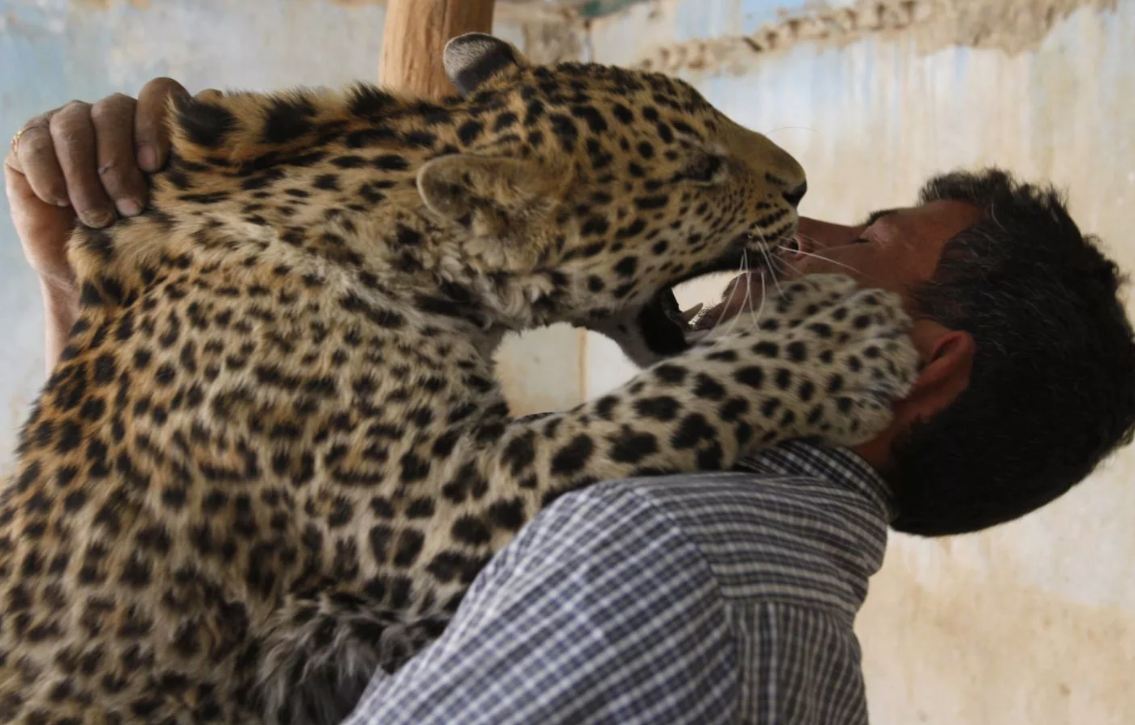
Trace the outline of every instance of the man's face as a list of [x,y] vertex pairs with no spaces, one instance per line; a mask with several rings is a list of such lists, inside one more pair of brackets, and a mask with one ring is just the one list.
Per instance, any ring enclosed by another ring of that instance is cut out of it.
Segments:
[[[972,205],[955,201],[936,201],[922,206],[873,212],[864,223],[853,226],[834,224],[804,217],[800,219],[795,249],[786,249],[776,263],[776,280],[783,281],[814,273],[842,273],[856,279],[862,286],[880,288],[898,293],[909,301],[908,292],[915,284],[929,280],[934,273],[944,247],[948,240],[980,219],[981,211]],[[733,316],[747,308],[757,311],[765,294],[775,292],[775,283],[765,271],[735,278],[727,288],[722,303],[701,316],[698,327],[709,326]],[[751,287],[747,303],[744,286],[746,279]]]

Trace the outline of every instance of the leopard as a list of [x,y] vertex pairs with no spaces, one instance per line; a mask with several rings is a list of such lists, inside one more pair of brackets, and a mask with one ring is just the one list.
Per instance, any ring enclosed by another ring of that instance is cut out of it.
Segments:
[[[436,101],[359,82],[339,90],[231,91],[170,101],[170,162],[152,177],[147,210],[104,229],[77,227],[67,248],[81,298],[80,314],[17,439],[17,467],[0,496],[0,722],[30,725],[337,723],[349,713],[372,676],[393,672],[441,635],[479,572],[529,521],[558,497],[604,480],[730,469],[740,457],[795,437],[853,446],[890,425],[893,402],[910,391],[919,365],[899,296],[832,274],[787,281],[757,322],[721,326],[698,338],[675,312],[674,286],[695,276],[736,268],[742,257],[772,253],[795,233],[805,172],[790,153],[726,117],[682,79],[589,63],[533,64],[512,43],[471,33],[446,44],[442,64],[458,93]],[[560,322],[610,335],[640,368],[623,386],[566,410],[515,416],[494,377],[493,355],[504,336]]]

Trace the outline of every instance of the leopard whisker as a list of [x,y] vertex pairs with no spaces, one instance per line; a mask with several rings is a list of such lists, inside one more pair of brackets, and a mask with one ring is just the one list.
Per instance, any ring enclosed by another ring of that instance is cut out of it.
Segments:
[[798,275],[803,275],[802,271],[797,266],[792,264],[786,260],[776,257],[773,258],[774,265],[782,265],[781,270],[782,273],[786,272]]
[[[724,300],[723,309],[716,320],[711,327],[715,328],[725,320],[725,316],[739,287],[735,284],[730,289]],[[748,262],[747,259],[747,250],[742,250],[742,256],[739,267],[739,274],[743,275],[747,273]],[[731,331],[736,322],[736,316],[730,320],[731,324],[729,329],[725,331],[726,334]],[[748,300],[742,300],[742,305]]]
[[777,269],[776,264],[778,260],[777,255],[766,255],[766,257],[770,263],[767,268],[769,276],[773,279],[774,285],[779,291],[780,285],[777,275]]
[[[767,240],[764,235],[758,229],[757,234],[760,235],[761,244],[759,248],[770,268],[772,267],[772,257],[767,248]],[[783,292],[780,287],[779,280],[778,281],[774,275],[773,280],[776,287],[778,296],[782,296]]]
[[[745,296],[741,304],[741,310],[746,311],[750,301],[751,295],[751,285],[748,283],[747,278],[750,272],[750,267],[748,259],[748,249],[742,250],[741,270],[741,274],[746,277],[745,288]],[[725,335],[730,333],[735,329],[741,315],[737,313],[731,321],[730,327],[726,330]]]
[[804,130],[819,134],[818,130],[810,127],[796,126],[783,126],[771,130],[766,133],[766,136],[770,136],[774,133],[784,130]]
[[[861,271],[856,267],[822,255],[797,249],[791,249],[782,245],[777,249],[780,251],[790,251],[794,254],[798,254],[807,257],[816,258],[847,269],[856,273],[872,279],[879,282],[876,276],[867,274]],[[776,258],[781,262],[786,264],[790,264],[780,256]]]

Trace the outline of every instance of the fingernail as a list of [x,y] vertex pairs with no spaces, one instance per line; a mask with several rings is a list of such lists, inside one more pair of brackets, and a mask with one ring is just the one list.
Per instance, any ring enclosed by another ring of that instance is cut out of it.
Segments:
[[151,172],[157,170],[158,166],[158,158],[156,150],[152,146],[144,145],[138,151],[138,159],[140,167],[145,171]]
[[120,215],[127,217],[131,217],[141,213],[141,203],[134,199],[121,199],[116,201],[116,207]]
[[93,211],[80,214],[80,220],[87,226],[95,228],[99,228],[107,226],[113,220],[113,215],[107,212]]

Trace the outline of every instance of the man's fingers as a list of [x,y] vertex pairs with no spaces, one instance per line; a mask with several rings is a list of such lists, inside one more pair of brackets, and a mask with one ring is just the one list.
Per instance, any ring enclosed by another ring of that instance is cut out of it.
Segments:
[[62,207],[45,203],[32,188],[26,175],[19,169],[15,156],[11,155],[5,161],[4,171],[6,191],[14,224],[30,264],[42,277],[64,287],[73,280],[65,249],[65,241],[75,222],[73,211],[69,206]]
[[102,99],[91,108],[90,117],[95,130],[98,173],[104,189],[112,200],[119,214],[128,217],[140,213],[147,200],[146,184],[136,158],[134,140],[135,100],[121,93]]
[[[71,206],[85,225],[102,228],[113,222],[117,214],[131,216],[140,212],[148,201],[147,186],[143,172],[157,172],[168,162],[170,143],[167,118],[171,99],[179,96],[188,98],[189,94],[182,85],[169,78],[159,78],[145,84],[137,101],[121,94],[108,97],[93,106],[76,101],[29,121],[22,131],[14,150],[5,161],[6,166],[23,175],[38,198],[49,204],[60,207]],[[217,92],[205,91],[202,96]]]
[[22,130],[16,144],[14,153],[9,156],[9,164],[14,170],[23,174],[34,193],[45,202],[57,206],[65,206],[69,204],[66,181],[57,159],[50,129],[51,112],[35,118],[28,122]]
[[91,118],[91,105],[82,102],[74,101],[60,108],[50,120],[51,135],[57,158],[67,184],[67,188],[71,203],[82,222],[88,226],[101,228],[113,222],[116,216],[113,204],[103,188],[98,172],[95,130]]
[[157,78],[147,83],[140,92],[135,109],[134,124],[134,135],[135,151],[138,164],[142,170],[152,173],[163,167],[167,161],[170,143],[168,130],[166,121],[170,99],[176,97],[189,97],[188,91],[178,82],[168,78]]
[[201,101],[214,101],[224,96],[221,91],[214,89],[205,89],[194,95],[194,99]]

